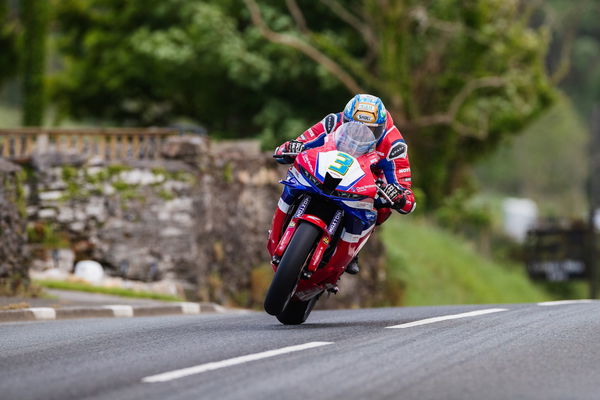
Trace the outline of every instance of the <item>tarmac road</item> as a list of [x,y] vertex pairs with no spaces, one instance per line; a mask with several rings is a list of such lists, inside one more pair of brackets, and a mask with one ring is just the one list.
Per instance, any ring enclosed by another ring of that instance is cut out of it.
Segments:
[[265,313],[71,320],[0,324],[0,399],[385,399],[600,399],[600,301],[574,303],[543,305],[536,304],[397,308],[335,311],[315,311],[303,326],[283,326]]

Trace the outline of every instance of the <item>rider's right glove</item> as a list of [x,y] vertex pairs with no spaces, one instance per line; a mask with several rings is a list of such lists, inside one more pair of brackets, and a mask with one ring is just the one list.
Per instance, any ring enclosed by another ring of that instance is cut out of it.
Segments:
[[284,143],[275,149],[274,156],[276,156],[276,161],[282,164],[289,164],[293,163],[295,156],[301,152],[302,152],[304,145],[301,141],[292,140]]
[[395,183],[391,183],[386,185],[383,189],[384,194],[394,203],[387,206],[392,208],[396,210],[400,210],[405,206],[406,202],[405,189],[401,186]]

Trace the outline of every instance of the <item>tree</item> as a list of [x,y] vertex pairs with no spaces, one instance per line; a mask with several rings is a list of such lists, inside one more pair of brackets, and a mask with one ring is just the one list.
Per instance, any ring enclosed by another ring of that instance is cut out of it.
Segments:
[[365,91],[381,96],[409,142],[415,184],[424,190],[430,207],[438,206],[447,194],[468,182],[469,165],[495,148],[500,141],[512,135],[551,103],[554,91],[544,69],[544,57],[548,42],[545,27],[533,28],[529,18],[536,9],[524,0],[450,0],[442,1],[402,0],[260,0],[131,0],[57,0],[61,50],[65,57],[65,68],[54,91],[65,113],[74,117],[129,124],[171,124],[183,120],[205,125],[211,133],[223,136],[251,136],[259,133],[268,146],[295,136],[327,113],[340,110],[352,94]]
[[411,146],[417,185],[425,190],[430,206],[436,207],[448,193],[465,184],[468,165],[489,152],[505,137],[516,133],[529,121],[550,105],[553,98],[553,90],[544,70],[544,57],[548,42],[545,28],[531,28],[530,18],[535,8],[524,1],[481,0],[430,2],[411,0],[373,0],[353,1],[321,0],[321,4],[339,18],[339,23],[351,26],[355,31],[354,40],[347,42],[339,41],[333,28],[315,30],[311,25],[313,20],[304,16],[299,1],[287,0],[288,12],[296,23],[296,29],[284,31],[270,27],[272,2],[244,0],[255,26],[264,38],[271,42],[296,49],[321,66],[342,83],[350,93],[372,92],[382,97]]
[[[293,50],[266,43],[252,30],[245,29],[248,25],[247,13],[238,0],[208,0],[204,1],[170,0],[133,0],[125,2],[118,0],[62,0],[56,2],[60,52],[64,55],[64,69],[55,83],[54,95],[64,115],[99,123],[138,125],[167,125],[182,122],[206,125],[211,135],[231,137],[255,136],[260,133],[268,145],[273,145],[282,138],[299,134],[306,125],[322,117],[323,111],[343,102],[346,95],[338,82],[322,75],[320,67]],[[283,17],[278,23],[292,26],[294,22]],[[312,87],[319,87],[319,97],[313,95]]]
[[43,119],[46,101],[45,84],[44,85],[45,75],[46,47],[48,24],[48,7],[47,0],[23,0],[21,4],[22,18],[24,27],[24,31],[22,49],[23,58],[22,62],[23,96],[23,124],[28,126],[39,125],[43,124]]

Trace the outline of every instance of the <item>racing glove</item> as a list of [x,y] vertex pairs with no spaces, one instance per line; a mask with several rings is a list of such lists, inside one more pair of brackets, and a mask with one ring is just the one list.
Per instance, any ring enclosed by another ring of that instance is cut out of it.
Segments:
[[390,205],[389,202],[385,197],[382,199],[386,204],[385,206],[392,208],[398,211],[404,207],[406,203],[405,189],[398,184],[392,183],[393,184],[388,184],[383,188],[383,192],[387,198],[393,202]]
[[279,163],[284,164],[289,164],[293,162],[296,155],[303,151],[304,145],[301,141],[292,140],[284,143],[275,149],[274,156]]

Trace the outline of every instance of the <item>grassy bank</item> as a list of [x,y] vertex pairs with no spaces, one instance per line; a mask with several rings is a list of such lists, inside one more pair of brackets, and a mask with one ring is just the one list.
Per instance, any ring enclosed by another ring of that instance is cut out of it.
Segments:
[[403,291],[402,304],[407,306],[422,305],[530,302],[548,300],[551,296],[540,288],[532,284],[525,275],[523,266],[497,263],[476,252],[466,241],[441,229],[418,217],[405,217],[395,216],[383,226],[382,237],[388,253],[388,279],[391,291]]
[[46,280],[36,280],[34,283],[45,288],[54,289],[77,291],[96,293],[111,295],[132,298],[152,299],[166,301],[185,301],[178,297],[174,296],[149,292],[138,291],[122,288],[105,287],[95,286],[81,282],[47,280]]

